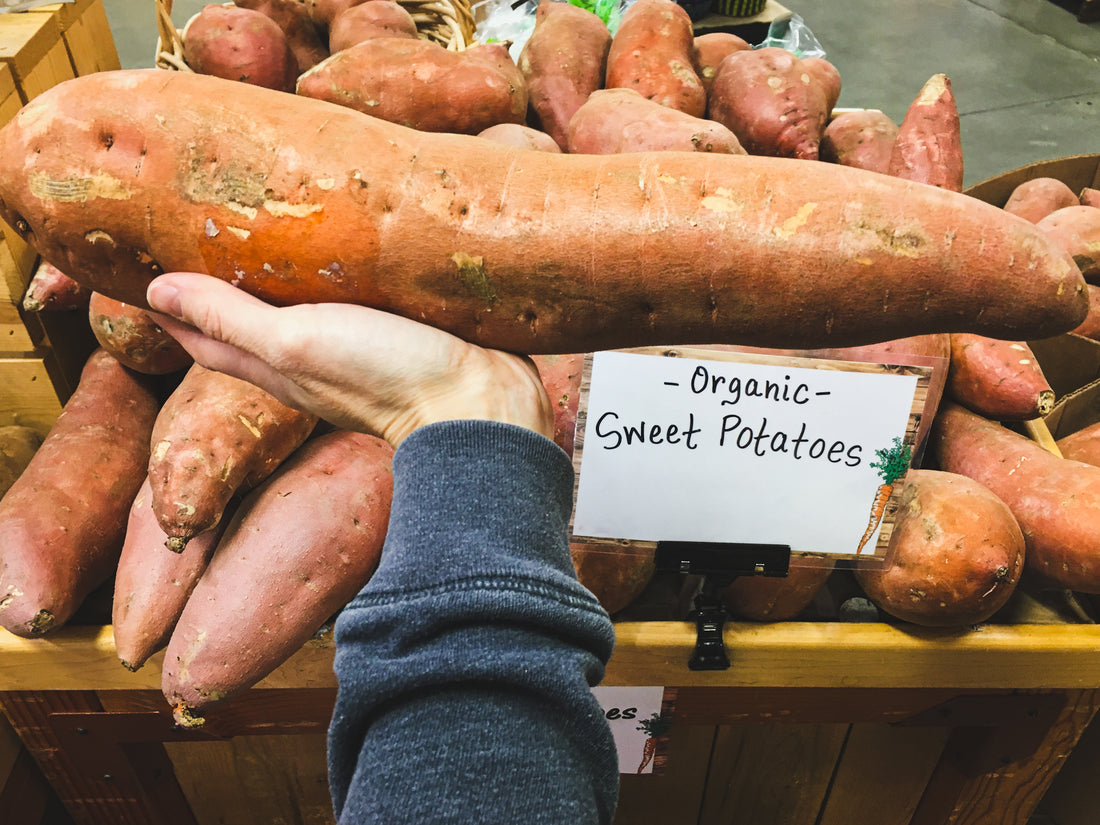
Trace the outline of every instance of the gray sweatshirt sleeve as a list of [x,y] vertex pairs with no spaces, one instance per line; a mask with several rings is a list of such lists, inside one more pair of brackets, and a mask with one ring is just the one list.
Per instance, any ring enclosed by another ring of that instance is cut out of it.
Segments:
[[329,769],[334,805],[340,823],[464,823],[522,825],[608,823],[613,817],[618,788],[618,763],[611,732],[589,687],[599,682],[613,645],[613,625],[595,598],[577,582],[569,552],[567,526],[572,504],[573,472],[569,459],[553,442],[525,429],[491,422],[463,421],[431,425],[409,435],[394,456],[395,489],[389,531],[378,571],[336,621],[336,668],[340,688],[329,734]]

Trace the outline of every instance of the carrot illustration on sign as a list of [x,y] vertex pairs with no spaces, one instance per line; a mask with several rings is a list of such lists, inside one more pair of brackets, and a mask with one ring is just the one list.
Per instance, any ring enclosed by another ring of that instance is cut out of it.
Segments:
[[899,437],[894,439],[891,447],[876,450],[877,461],[871,462],[870,466],[877,469],[882,482],[879,486],[875,497],[868,525],[855,552],[860,553],[879,525],[885,512],[886,505],[893,491],[895,482],[907,471],[911,456],[911,447]]
[[636,772],[640,774],[654,757],[658,740],[667,733],[672,723],[670,717],[664,717],[654,711],[648,719],[642,719],[636,729],[643,731],[648,737],[644,743],[642,760]]

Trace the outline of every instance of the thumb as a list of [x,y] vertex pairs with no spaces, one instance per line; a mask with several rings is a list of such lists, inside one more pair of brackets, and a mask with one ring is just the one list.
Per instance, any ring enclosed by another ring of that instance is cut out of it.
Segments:
[[200,365],[249,381],[277,395],[282,395],[284,380],[267,362],[264,346],[267,342],[263,331],[271,326],[270,314],[276,310],[262,301],[215,277],[194,273],[170,273],[158,277],[149,284],[146,297],[156,321],[185,348]]

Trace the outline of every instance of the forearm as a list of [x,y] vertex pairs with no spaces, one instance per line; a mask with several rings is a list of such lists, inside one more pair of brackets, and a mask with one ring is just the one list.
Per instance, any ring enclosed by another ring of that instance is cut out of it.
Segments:
[[617,793],[617,762],[610,732],[589,687],[600,679],[613,641],[610,620],[591,594],[576,581],[566,539],[573,478],[569,460],[551,441],[520,429],[492,423],[466,421],[428,426],[410,436],[395,457],[395,494],[390,530],[379,571],[338,620],[336,667],[341,689],[331,731],[331,776],[336,807],[349,822],[609,822]]

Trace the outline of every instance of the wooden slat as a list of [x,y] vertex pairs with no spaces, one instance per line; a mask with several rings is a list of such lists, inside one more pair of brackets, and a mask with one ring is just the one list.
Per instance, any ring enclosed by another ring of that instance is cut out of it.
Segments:
[[951,731],[949,727],[900,727],[881,724],[864,723],[852,726],[844,752],[817,825],[850,825],[854,823],[874,823],[878,825],[907,825],[925,789]]
[[331,825],[334,821],[327,781],[325,734],[289,736],[241,736],[225,741],[195,742],[172,742],[165,745],[178,780],[189,803],[198,825],[256,825],[260,823],[292,822],[298,825]]
[[822,725],[759,725],[723,726],[719,728],[708,774],[706,791],[699,821],[700,825],[725,825],[732,822],[765,823],[772,825],[802,825],[815,822],[850,726],[842,724]]
[[637,775],[625,774],[620,777],[620,790],[619,803],[613,825],[648,825],[655,822],[664,825],[697,825],[707,776],[707,769],[716,730],[714,725],[682,725],[675,722],[669,732],[665,769],[662,774]]
[[[686,665],[694,644],[694,625],[681,622],[636,622],[616,624],[617,644],[604,681],[605,685],[728,686],[812,688],[832,687],[990,689],[1051,689],[1100,687],[1100,625],[986,625],[976,629],[938,630],[873,623],[731,623],[724,634],[733,665],[726,671],[690,671]],[[10,634],[0,634],[0,690],[160,688],[159,655],[137,673],[127,672],[116,660],[110,627],[66,627],[46,639],[23,639]],[[261,688],[335,686],[330,642],[310,643],[259,684]]]
[[73,2],[51,4],[34,8],[30,12],[54,15],[59,24],[74,72],[79,76],[101,71],[120,69],[120,62],[102,0],[77,0]]

